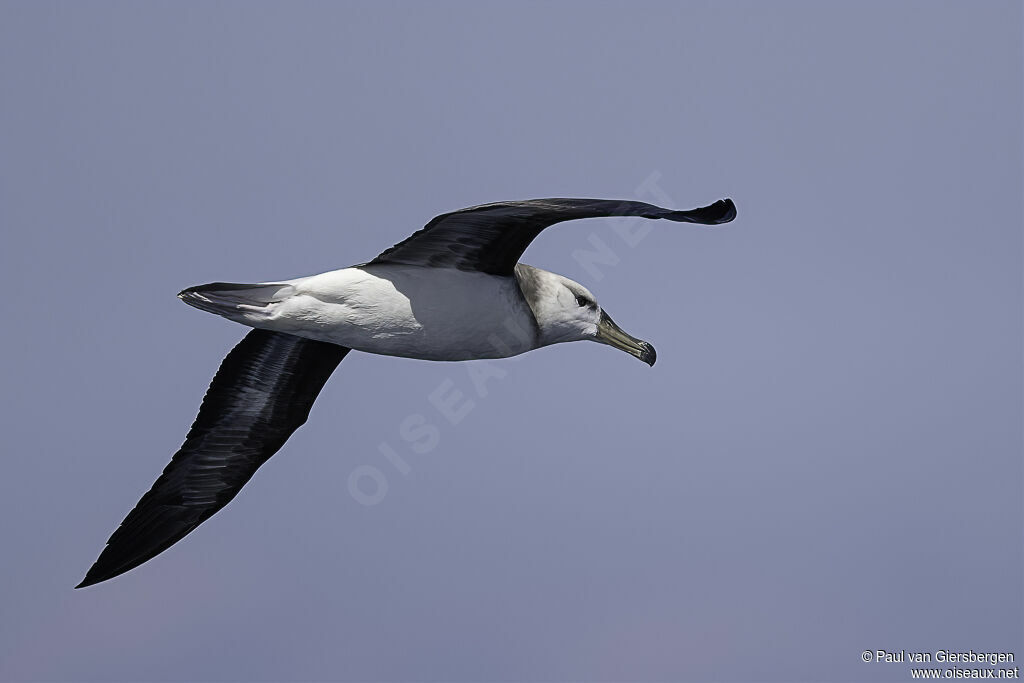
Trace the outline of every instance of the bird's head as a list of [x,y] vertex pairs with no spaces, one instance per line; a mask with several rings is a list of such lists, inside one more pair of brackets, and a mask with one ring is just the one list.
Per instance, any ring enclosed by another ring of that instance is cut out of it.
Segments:
[[595,341],[615,347],[653,366],[656,359],[655,349],[650,343],[636,338],[623,331],[601,307],[592,293],[580,284],[560,275],[518,263],[516,267],[516,278],[537,322],[541,344],[546,345],[563,342],[585,340]]

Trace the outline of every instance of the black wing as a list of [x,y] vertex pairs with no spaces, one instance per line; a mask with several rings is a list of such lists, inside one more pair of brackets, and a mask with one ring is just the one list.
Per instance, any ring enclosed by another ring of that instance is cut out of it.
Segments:
[[705,224],[719,224],[731,221],[737,213],[732,199],[719,200],[709,206],[687,211],[674,211],[635,201],[616,200],[551,198],[493,203],[464,209],[435,217],[421,230],[377,256],[371,263],[388,263],[453,268],[461,270],[480,271],[497,275],[512,275],[514,267],[529,244],[543,229],[559,222],[585,218],[617,216],[637,216],[646,218]]
[[316,398],[329,377],[350,349],[277,332],[254,329],[226,356],[207,391],[197,417],[181,448],[154,484],[116,530],[78,588],[104,581],[134,568],[170,547],[231,501],[260,466],[274,454],[306,419]]

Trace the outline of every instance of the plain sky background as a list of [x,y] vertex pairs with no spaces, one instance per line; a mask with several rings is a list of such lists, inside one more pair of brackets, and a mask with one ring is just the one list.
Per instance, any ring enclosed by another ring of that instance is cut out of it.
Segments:
[[[1022,11],[1019,2],[480,3],[18,2],[0,1],[0,207],[2,279],[3,464],[0,479],[0,680],[117,681],[468,680],[909,681],[909,665],[860,662],[863,649],[1014,651],[1022,661]],[[226,509],[166,553],[124,576],[86,590],[72,591],[113,531],[179,446],[218,363],[245,330],[177,301],[180,288],[209,281],[258,281],[301,276],[365,261],[446,210],[502,199],[571,195],[657,200],[682,209],[733,196],[740,217],[723,228],[605,219],[563,225],[540,236],[523,260],[582,281],[625,329],[658,347],[654,369],[600,344],[563,344],[491,366],[504,370],[479,397],[465,366],[350,354],[328,384],[307,423]],[[389,486],[379,505],[361,505],[348,490],[357,467],[377,467]],[[411,414],[437,427],[438,447],[415,454],[398,431]],[[463,421],[452,426],[428,398],[440,387],[475,402]],[[602,244],[615,256],[595,273],[572,254]],[[383,442],[409,465],[404,475],[378,450]],[[652,228],[632,247],[617,231]]]

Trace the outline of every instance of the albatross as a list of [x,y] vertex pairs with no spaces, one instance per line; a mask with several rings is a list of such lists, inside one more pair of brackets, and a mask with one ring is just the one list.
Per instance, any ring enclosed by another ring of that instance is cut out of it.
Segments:
[[509,357],[556,343],[590,340],[616,347],[653,367],[656,357],[654,346],[623,331],[583,286],[563,276],[517,262],[528,246],[546,227],[566,221],[596,217],[629,216],[710,225],[730,222],[737,213],[730,198],[694,210],[672,210],[637,201],[554,198],[484,204],[437,216],[423,228],[366,263],[309,277],[256,284],[214,283],[188,288],[177,294],[185,303],[253,328],[225,357],[210,385],[186,440],[151,488],[123,520],[77,588],[93,585],[127,572],[168,549],[230,502],[264,462],[280,449],[292,433],[305,422],[315,399],[334,370],[351,350],[427,360],[452,361]]

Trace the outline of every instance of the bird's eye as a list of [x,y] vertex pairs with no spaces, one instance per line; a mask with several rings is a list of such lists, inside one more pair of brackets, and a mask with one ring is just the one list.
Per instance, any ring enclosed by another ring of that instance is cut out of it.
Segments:
[[586,298],[581,295],[575,295],[575,299],[579,307],[586,307],[590,305],[590,302]]

